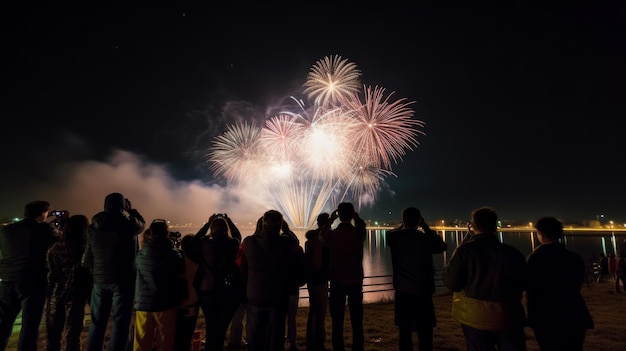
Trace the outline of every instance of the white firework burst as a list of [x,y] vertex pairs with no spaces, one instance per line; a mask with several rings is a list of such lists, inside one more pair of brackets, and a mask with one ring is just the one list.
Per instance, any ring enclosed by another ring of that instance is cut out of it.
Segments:
[[360,87],[360,80],[361,72],[357,68],[356,64],[348,61],[347,59],[343,59],[338,55],[333,56],[327,56],[316,63],[309,72],[307,80],[304,85],[304,92],[311,99],[315,99],[316,104],[325,107],[331,105],[335,105],[344,98],[358,91]]

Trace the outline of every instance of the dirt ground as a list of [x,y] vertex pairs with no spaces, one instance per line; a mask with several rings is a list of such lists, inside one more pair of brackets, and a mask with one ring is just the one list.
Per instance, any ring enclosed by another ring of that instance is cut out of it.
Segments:
[[[595,329],[588,331],[584,349],[590,351],[616,351],[626,350],[626,324],[624,320],[626,313],[626,293],[616,293],[613,281],[609,279],[589,289],[586,285],[581,289],[595,323]],[[391,350],[398,350],[397,330],[393,322],[393,303],[388,303],[365,304],[364,315],[364,322],[366,342],[366,351]],[[443,351],[458,350],[465,350],[464,338],[459,324],[451,316],[451,294],[442,294],[434,297],[437,320],[437,326],[434,331],[434,349]],[[299,307],[297,316],[298,350],[305,350],[305,340],[306,318],[309,308]],[[528,351],[539,350],[534,338],[532,330],[527,328],[526,333]],[[350,332],[349,315],[347,312],[345,329],[346,341],[346,349],[350,347]],[[16,345],[18,334],[14,333],[9,343],[7,350],[17,350]],[[39,350],[45,350],[45,329],[42,325],[39,346]],[[330,340],[330,320],[328,316],[327,323],[327,349],[331,349]],[[82,338],[85,343],[88,327],[88,321],[86,321]],[[198,329],[203,329],[204,323],[201,317],[198,323]]]

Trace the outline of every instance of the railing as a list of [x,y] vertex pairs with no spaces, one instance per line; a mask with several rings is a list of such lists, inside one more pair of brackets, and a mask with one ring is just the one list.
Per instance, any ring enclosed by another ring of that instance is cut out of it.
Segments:
[[[387,298],[383,298],[380,300],[388,300],[394,290],[393,285],[393,275],[378,275],[376,276],[368,276],[364,277],[363,290],[364,296],[365,294],[384,293],[390,293]],[[435,273],[435,287],[438,289],[442,289],[446,287],[443,281],[442,270],[437,270]],[[300,300],[308,300],[308,295],[307,286],[305,285],[300,288],[300,292],[299,296]]]

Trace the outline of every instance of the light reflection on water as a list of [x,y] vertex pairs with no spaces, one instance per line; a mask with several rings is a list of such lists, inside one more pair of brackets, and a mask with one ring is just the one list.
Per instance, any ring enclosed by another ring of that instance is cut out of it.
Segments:
[[[392,269],[390,253],[386,244],[386,229],[369,229],[364,244],[364,250],[363,265],[366,278],[364,282],[364,301],[367,303],[385,301],[390,301],[393,297],[391,278]],[[587,262],[588,256],[592,254],[598,257],[602,254],[617,253],[621,244],[626,238],[626,230],[618,229],[579,230],[571,229],[564,231],[565,237],[561,240],[570,250],[577,253]],[[536,232],[529,229],[508,229],[498,232],[498,236],[501,241],[516,248],[526,256],[540,244],[536,236]],[[436,230],[448,245],[447,251],[441,254],[433,255],[434,264],[437,271],[436,280],[438,285],[441,285],[441,273],[446,261],[463,238],[466,232],[462,230],[450,228]],[[300,305],[308,305],[306,289],[302,289]],[[304,247],[305,240],[304,235],[305,231],[296,232],[300,239],[300,244]],[[438,286],[437,293],[445,292],[446,287]]]

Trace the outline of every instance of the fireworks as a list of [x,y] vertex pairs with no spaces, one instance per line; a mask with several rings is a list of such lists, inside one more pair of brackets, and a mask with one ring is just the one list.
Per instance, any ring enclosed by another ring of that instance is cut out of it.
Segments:
[[275,116],[270,116],[263,127],[257,128],[246,123],[229,126],[227,131],[215,139],[209,154],[212,169],[216,175],[223,177],[233,186],[242,186],[253,192],[267,207],[280,210],[293,227],[311,228],[319,212],[333,210],[340,201],[351,201],[359,208],[374,201],[381,182],[388,176],[395,176],[391,167],[400,162],[407,151],[419,145],[417,137],[424,134],[420,129],[424,126],[423,122],[413,118],[414,112],[409,106],[414,103],[405,99],[391,100],[393,93],[386,95],[384,88],[364,86],[361,92],[359,80],[361,73],[354,64],[336,55],[319,60],[312,68],[304,85],[304,92],[313,103],[310,107],[295,98],[299,111],[283,111]]
[[307,88],[303,91],[310,97],[315,97],[317,105],[324,106],[340,102],[346,96],[352,93],[358,92],[360,84],[359,79],[361,72],[357,69],[355,64],[343,59],[336,54],[334,57],[326,57],[322,60],[318,61],[312,68],[304,85]]

